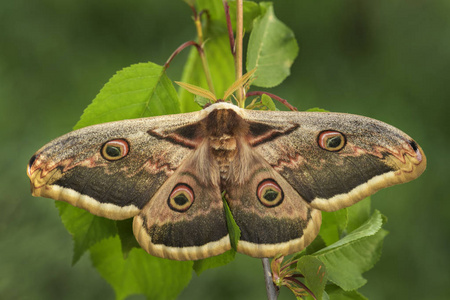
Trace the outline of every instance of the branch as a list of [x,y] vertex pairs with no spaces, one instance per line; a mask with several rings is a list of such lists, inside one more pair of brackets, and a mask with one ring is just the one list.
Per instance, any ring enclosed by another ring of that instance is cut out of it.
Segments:
[[268,258],[261,258],[263,266],[265,281],[268,300],[277,300],[279,290],[277,286],[273,283],[270,265],[269,260]]
[[[243,0],[236,0],[236,30],[235,53],[235,79],[238,80],[242,77],[243,55],[243,34],[244,30],[243,25]],[[244,88],[243,86],[238,89],[236,96],[239,107],[244,108],[245,104],[245,99]]]

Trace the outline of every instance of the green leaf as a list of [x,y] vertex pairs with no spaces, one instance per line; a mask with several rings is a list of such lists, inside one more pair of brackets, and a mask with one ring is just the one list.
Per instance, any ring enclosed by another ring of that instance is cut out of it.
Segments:
[[205,10],[206,11],[207,10],[211,21],[218,21],[223,23],[222,26],[224,25],[226,21],[225,18],[224,9],[222,1],[214,0],[198,0],[196,1],[197,11]]
[[301,274],[305,276],[306,286],[313,292],[317,299],[322,299],[322,297],[327,280],[327,273],[325,265],[321,261],[315,257],[307,255],[300,258],[297,264],[297,268]]
[[[99,271],[115,289],[117,298],[121,299],[130,294],[137,293],[151,294],[143,284],[135,283],[125,280],[122,284],[123,278],[119,276],[129,278],[128,274],[139,274],[147,271],[145,263],[140,266],[140,261],[158,260],[140,249],[131,231],[131,219],[117,222],[95,216],[85,211],[64,203],[58,203],[62,220],[68,231],[72,233],[74,240],[74,262],[76,262],[87,249],[91,249],[91,257],[95,258],[95,265]],[[180,113],[179,102],[173,85],[164,72],[164,68],[152,63],[135,64],[116,73],[102,89],[94,100],[87,108],[75,128],[82,127],[103,122],[164,114]],[[170,286],[165,286],[166,278],[160,277],[154,277],[151,284],[145,283],[146,285],[161,288],[160,294],[174,295],[167,298],[174,298],[181,289],[175,290]],[[184,288],[191,276],[191,271],[186,271],[187,275],[181,274],[179,268],[168,268],[165,272],[169,277],[180,278]],[[105,239],[118,233],[120,237],[116,237],[117,243],[111,243],[105,246]],[[106,266],[120,266],[122,274],[118,275],[118,270]],[[102,263],[106,260],[108,261],[107,265]],[[136,259],[137,256],[146,258]],[[128,256],[128,261],[123,259]],[[164,267],[163,263],[160,268]]]
[[200,107],[204,107],[207,104],[212,102],[207,98],[196,95],[194,99],[195,103],[197,103]]
[[177,95],[172,83],[167,76],[163,67],[150,62],[144,63],[136,64],[118,71],[101,90],[94,100],[85,110],[81,118],[74,128],[75,129],[95,124],[119,120],[160,115],[180,112],[180,107]]
[[[235,81],[234,74],[234,62],[233,57],[230,51],[230,47],[227,34],[222,34],[209,37],[205,43],[205,53],[208,63],[216,95],[221,97],[231,84]],[[180,81],[208,89],[208,86],[199,55],[196,49],[192,48],[184,68],[182,77]],[[179,90],[179,97],[182,112],[189,112],[199,110],[200,108],[193,100],[195,96],[181,87]]]
[[247,54],[247,70],[257,69],[255,75],[256,78],[252,84],[260,87],[272,87],[281,83],[290,73],[290,68],[298,53],[298,46],[293,33],[287,26],[276,18],[274,14],[272,3],[264,2],[259,5],[266,10],[265,14],[256,19],[249,40]]
[[238,242],[240,239],[240,234],[241,234],[239,226],[238,226],[233,217],[229,207],[228,204],[224,198],[223,200],[223,204],[225,212],[226,219],[228,232],[229,232],[232,249],[237,250],[237,246]]
[[329,112],[328,110],[316,107],[308,109],[305,111],[310,112]]
[[79,260],[86,250],[87,250],[93,245],[106,238],[116,235],[117,231],[115,221],[93,215],[82,209],[73,206],[67,203],[56,200],[55,205],[58,208],[61,219],[65,227],[72,235],[74,243],[74,250],[72,264],[74,264]]
[[235,258],[236,251],[233,249],[231,249],[220,255],[200,260],[194,262],[193,268],[197,275],[199,275],[203,272],[208,269],[219,267],[227,264],[234,260]]
[[322,249],[326,247],[325,241],[323,239],[320,235],[318,235],[309,246],[306,247],[300,254],[300,256],[305,255],[309,255],[317,252]]
[[116,221],[117,232],[118,232],[121,243],[121,247],[124,258],[128,257],[129,252],[134,248],[141,248],[134,235],[132,230],[133,218],[132,218],[120,221]]
[[148,254],[144,250],[134,248],[130,251],[128,257],[124,260],[120,246],[120,239],[117,237],[104,240],[91,247],[91,259],[93,264],[102,276],[113,288],[116,294],[116,299],[125,299],[127,296],[135,294],[143,294],[149,299],[175,299],[180,292],[186,287],[190,280],[192,275],[192,261],[176,261],[154,257]]
[[[243,4],[243,14],[244,28],[245,32],[249,32],[252,30],[254,21],[261,13],[261,9],[257,2],[249,1],[244,1]],[[230,17],[233,29],[235,32],[236,18],[236,1],[229,1],[230,15]]]
[[[163,67],[150,63],[141,63],[126,68],[116,73],[102,89],[93,101],[85,110],[74,129],[86,126],[110,121],[179,112],[179,105],[175,89],[165,74]],[[69,232],[73,235],[74,243],[74,250],[73,263],[76,263],[85,251],[98,242],[117,233],[115,221],[95,216],[85,211],[62,202],[57,203],[62,221]]]
[[348,217],[348,213],[346,208],[340,210],[332,212],[322,212],[322,223],[319,234],[323,239],[326,245],[330,245],[336,242],[341,238],[342,234],[347,226]]
[[223,203],[225,212],[226,219],[228,232],[229,232],[232,249],[220,255],[200,260],[194,262],[194,269],[198,276],[204,271],[208,269],[217,267],[225,265],[234,260],[236,252],[238,242],[240,238],[240,230],[233,217],[230,210],[228,205],[225,199],[223,199]]
[[371,236],[378,232],[380,230],[383,223],[383,219],[381,213],[376,210],[369,220],[368,220],[361,226],[350,234],[333,244],[320,251],[321,252],[325,252],[335,248],[341,247],[342,245],[346,245],[352,243],[350,242],[356,241],[364,237]]
[[261,103],[265,106],[271,111],[276,111],[276,106],[271,97],[266,94],[263,94],[261,97]]
[[335,285],[331,284],[326,286],[326,291],[330,300],[368,300],[368,299],[358,292],[354,290],[352,291],[345,291]]
[[369,196],[361,201],[347,208],[348,212],[348,219],[347,232],[349,233],[359,227],[370,218],[371,210],[371,200]]
[[351,290],[359,288],[366,283],[366,279],[363,278],[361,274],[373,267],[378,260],[381,254],[382,242],[388,231],[380,229],[384,219],[379,212],[375,211],[371,218],[365,222],[362,226],[355,230],[345,237],[337,242],[312,254],[325,264],[328,272],[328,279],[336,284],[345,290]]

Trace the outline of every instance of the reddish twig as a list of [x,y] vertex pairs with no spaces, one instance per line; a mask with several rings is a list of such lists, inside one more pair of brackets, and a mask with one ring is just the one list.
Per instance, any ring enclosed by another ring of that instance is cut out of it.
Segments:
[[304,275],[300,274],[294,274],[290,275],[290,277],[297,278],[297,277],[304,278]]
[[287,100],[273,94],[268,92],[262,91],[255,91],[251,92],[246,93],[246,97],[255,96],[260,96],[264,94],[265,94],[274,99],[280,102],[287,107],[292,111],[298,111],[298,109],[290,104],[289,103]]
[[300,286],[309,294],[315,299],[317,299],[313,292],[304,284],[300,281],[292,277],[285,277],[285,280],[291,281]]
[[200,10],[199,16],[200,20],[202,18],[203,14],[205,14],[207,18],[206,28],[207,27],[208,27],[210,23],[211,18],[210,15],[209,11],[207,10],[202,10],[201,12]]
[[193,12],[194,18],[197,18],[197,11],[194,5],[192,5],[192,6],[188,4]]
[[203,50],[201,46],[197,43],[194,41],[188,41],[179,46],[171,55],[164,65],[164,67],[166,70],[169,66],[171,62],[175,57],[177,55],[183,50],[188,47],[191,46],[195,46],[201,56],[203,54]]
[[231,21],[229,10],[229,6],[227,0],[223,0],[223,4],[225,12],[227,27],[229,38],[230,46],[232,55],[235,56],[235,43],[233,31]]
[[299,261],[297,260],[293,260],[286,264],[282,267],[281,268],[280,270],[282,271],[293,264],[297,263]]

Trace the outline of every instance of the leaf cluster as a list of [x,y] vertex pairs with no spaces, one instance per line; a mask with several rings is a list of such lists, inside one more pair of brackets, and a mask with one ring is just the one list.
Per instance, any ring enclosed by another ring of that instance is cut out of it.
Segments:
[[371,214],[370,197],[350,207],[334,212],[322,212],[323,223],[318,237],[303,251],[294,257],[297,261],[296,270],[304,276],[306,285],[312,290],[317,299],[366,299],[356,290],[368,282],[361,274],[372,268],[380,258],[384,238],[387,234],[386,230],[382,229],[382,225],[386,222],[386,218],[377,210]]
[[[132,294],[143,294],[149,299],[174,299],[191,279],[193,269],[198,275],[208,269],[224,265],[232,261],[235,255],[235,246],[239,238],[239,229],[227,209],[227,224],[232,237],[233,249],[221,255],[194,262],[182,262],[153,257],[140,248],[132,234],[131,220],[113,221],[92,215],[85,211],[61,202],[57,202],[62,222],[73,237],[74,243],[73,265],[89,250],[93,265],[103,277],[115,290],[117,299],[123,299]],[[377,211],[370,215],[370,199],[352,207],[336,212],[323,214],[323,224],[318,238],[302,252],[293,258],[299,261],[291,267],[304,276],[303,284],[309,288],[318,299],[365,299],[355,291],[367,281],[360,275],[371,268],[380,256],[382,241],[386,233],[381,227],[384,217]],[[192,111],[200,109],[193,96],[188,90],[181,88],[177,91],[166,73],[166,67],[150,62],[132,65],[117,72],[102,89],[90,105],[86,109],[74,129],[104,122]],[[276,18],[272,4],[267,2],[256,3],[247,0],[244,4],[245,31],[249,35],[246,59],[247,71],[254,70],[252,86],[272,87],[281,83],[289,74],[290,67],[298,53],[298,46],[293,33],[288,27]],[[223,95],[235,81],[234,59],[230,46],[228,33],[224,30],[226,23],[221,0],[196,0],[196,11],[207,11],[209,20],[204,25],[205,41],[203,47],[214,86],[215,95]],[[201,60],[196,49],[192,48],[183,69],[181,81],[207,90],[208,86]],[[269,96],[265,95],[260,98],[254,99],[250,106],[272,110],[277,109]],[[230,2],[230,12],[234,11],[235,4]],[[202,103],[208,102],[204,99],[196,99]],[[231,20],[236,17],[231,13]]]

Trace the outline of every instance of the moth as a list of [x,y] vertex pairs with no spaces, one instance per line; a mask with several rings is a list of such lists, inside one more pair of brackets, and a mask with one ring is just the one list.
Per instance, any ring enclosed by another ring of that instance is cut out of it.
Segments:
[[178,260],[197,260],[221,254],[231,248],[222,198],[222,194],[241,232],[236,251],[255,257],[272,257],[278,254],[287,255],[301,250],[311,243],[318,234],[321,223],[321,211],[334,211],[351,205],[383,188],[415,179],[426,169],[426,158],[420,146],[405,133],[387,124],[366,117],[340,113],[261,111],[243,109],[226,102],[218,102],[198,112],[121,121],[91,126],[71,132],[52,141],[35,153],[30,160],[27,169],[33,195],[64,201],[98,216],[116,220],[133,218],[133,232],[141,247],[151,254],[160,257]]

